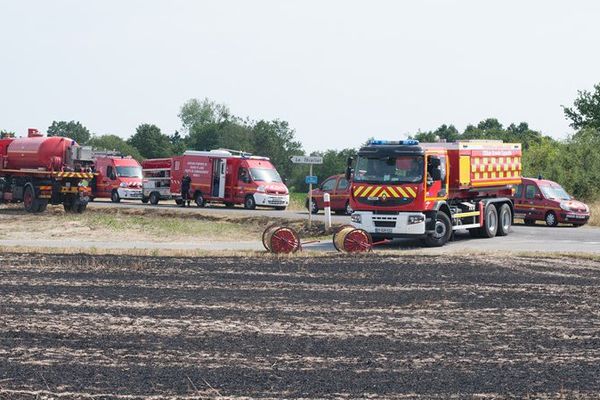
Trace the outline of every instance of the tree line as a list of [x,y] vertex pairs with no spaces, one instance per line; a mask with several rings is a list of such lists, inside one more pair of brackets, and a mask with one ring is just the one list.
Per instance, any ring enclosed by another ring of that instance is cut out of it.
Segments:
[[[305,177],[309,167],[290,163],[290,157],[294,155],[306,155],[305,150],[288,122],[277,119],[256,121],[233,115],[227,106],[207,99],[190,99],[180,109],[181,130],[165,135],[157,125],[145,123],[139,125],[133,135],[127,139],[112,134],[94,135],[78,121],[54,121],[47,131],[49,136],[63,136],[71,138],[83,145],[90,145],[97,149],[118,151],[138,159],[168,157],[181,154],[186,150],[210,150],[220,148],[238,150],[271,158],[291,191],[306,191]],[[505,126],[493,117],[468,126],[461,132],[453,124],[444,124],[432,131],[420,131],[408,136],[423,142],[467,140],[474,139],[498,139],[508,142],[522,142],[523,152],[523,176],[536,177],[541,176],[558,182],[578,198],[589,200],[600,197],[600,83],[591,91],[579,91],[572,107],[563,107],[564,114],[576,132],[565,139],[555,139],[531,128],[524,122]],[[309,155],[323,157],[323,164],[315,166],[313,172],[322,181],[329,176],[344,172],[347,158],[356,156],[357,149],[348,148],[341,150],[328,150],[313,152]],[[12,132],[0,131],[0,135],[7,136]]]

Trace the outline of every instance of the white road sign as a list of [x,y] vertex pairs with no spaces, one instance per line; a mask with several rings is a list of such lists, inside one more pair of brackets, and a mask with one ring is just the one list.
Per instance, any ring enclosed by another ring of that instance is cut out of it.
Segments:
[[293,156],[289,159],[291,159],[292,163],[299,164],[321,164],[323,163],[323,159],[322,157],[312,156]]

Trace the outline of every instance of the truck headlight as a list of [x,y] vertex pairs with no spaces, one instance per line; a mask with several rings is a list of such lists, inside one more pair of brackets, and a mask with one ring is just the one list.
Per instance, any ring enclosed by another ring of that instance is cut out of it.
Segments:
[[351,217],[351,222],[359,224],[363,223],[362,222],[362,215],[360,214],[352,214]]
[[126,188],[128,187],[127,183],[123,182],[118,185],[122,188]]
[[408,218],[408,225],[417,224],[424,222],[424,216],[422,215],[409,215]]
[[264,193],[265,191],[265,186],[261,186],[263,185],[257,187],[257,192],[259,192]]
[[566,211],[571,211],[571,209],[567,203],[565,202],[561,202],[560,204],[560,208]]

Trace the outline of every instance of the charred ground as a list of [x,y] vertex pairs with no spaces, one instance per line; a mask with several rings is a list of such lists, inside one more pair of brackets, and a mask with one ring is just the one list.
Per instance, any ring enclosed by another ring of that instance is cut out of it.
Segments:
[[71,397],[240,397],[245,396],[261,398],[392,397],[506,396],[595,397],[600,391],[600,262],[589,260],[514,257],[384,256],[309,258],[174,258],[109,256],[0,254],[0,398]]

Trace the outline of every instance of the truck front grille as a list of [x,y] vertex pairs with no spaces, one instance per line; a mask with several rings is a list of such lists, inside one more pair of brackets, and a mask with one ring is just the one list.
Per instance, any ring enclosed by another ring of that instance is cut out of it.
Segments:
[[394,228],[396,225],[396,221],[374,221],[374,223],[375,227],[379,227]]

